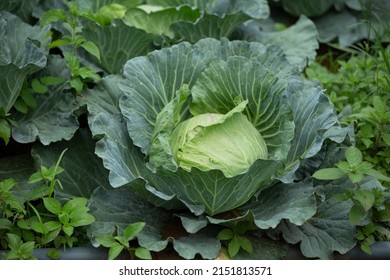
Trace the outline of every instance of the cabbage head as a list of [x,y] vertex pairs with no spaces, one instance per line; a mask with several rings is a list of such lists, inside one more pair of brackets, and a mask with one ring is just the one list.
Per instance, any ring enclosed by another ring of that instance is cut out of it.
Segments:
[[305,80],[296,69],[288,63],[281,49],[275,46],[239,41],[218,40],[207,38],[193,44],[185,42],[129,60],[124,66],[123,77],[107,78],[115,82],[109,86],[108,80],[102,80],[103,86],[108,93],[119,86],[120,96],[117,109],[96,114],[90,126],[95,135],[104,131],[104,137],[97,143],[96,152],[103,160],[105,167],[110,170],[110,182],[113,187],[128,186],[136,193],[158,206],[174,209],[188,208],[196,215],[206,214],[211,216],[237,208],[254,198],[260,199],[264,190],[275,187],[277,182],[292,183],[296,178],[296,173],[306,160],[319,152],[325,139],[342,142],[347,132],[339,126],[331,104],[317,84]]

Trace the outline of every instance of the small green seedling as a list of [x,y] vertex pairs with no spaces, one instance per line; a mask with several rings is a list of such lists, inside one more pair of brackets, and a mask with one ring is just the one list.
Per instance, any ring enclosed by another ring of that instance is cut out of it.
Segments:
[[143,222],[139,222],[131,224],[124,229],[123,234],[117,234],[114,236],[110,235],[106,235],[102,236],[96,238],[96,241],[105,247],[109,248],[109,252],[108,259],[112,260],[118,257],[121,252],[125,249],[130,253],[132,260],[136,257],[140,259],[150,259],[152,258],[149,250],[145,248],[141,247],[134,248],[130,245],[130,241],[134,240],[139,233],[144,229],[145,223]]
[[247,252],[251,254],[253,253],[253,247],[251,241],[246,237],[244,235],[248,230],[250,226],[248,222],[241,222],[229,228],[223,229],[217,236],[218,239],[222,241],[228,241],[227,245],[229,257],[233,258],[238,253],[241,248]]
[[26,242],[22,241],[21,237],[15,234],[10,234],[10,232],[7,236],[8,246],[10,250],[10,251],[2,255],[2,259],[11,260],[33,260],[37,258],[33,256],[33,252],[35,247],[35,242],[30,241]]

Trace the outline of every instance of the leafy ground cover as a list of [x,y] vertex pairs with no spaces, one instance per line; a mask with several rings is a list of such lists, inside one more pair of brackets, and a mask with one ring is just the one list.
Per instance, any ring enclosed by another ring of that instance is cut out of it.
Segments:
[[[125,250],[130,258],[284,259],[291,245],[299,244],[300,251],[307,258],[332,259],[335,252],[345,254],[357,245],[369,254],[372,243],[390,240],[390,200],[389,196],[390,138],[389,92],[390,88],[389,6],[387,1],[322,0],[316,2],[304,0],[295,1],[253,0],[241,1],[139,0],[71,1],[11,0],[0,4],[0,248],[9,250],[1,257],[11,259],[31,259],[37,248],[65,248],[90,244],[109,248],[109,258],[114,259]],[[52,250],[49,257],[59,258],[58,251]]]

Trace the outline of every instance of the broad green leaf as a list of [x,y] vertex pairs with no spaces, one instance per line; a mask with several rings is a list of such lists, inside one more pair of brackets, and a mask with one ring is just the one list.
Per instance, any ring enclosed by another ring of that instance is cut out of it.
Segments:
[[117,243],[117,241],[113,236],[109,235],[103,235],[105,236],[100,236],[96,237],[96,242],[97,242],[101,245],[105,247],[111,247]]
[[54,198],[44,198],[43,201],[46,208],[48,210],[52,213],[55,214],[60,214],[62,211],[62,207],[61,202]]
[[[42,144],[47,145],[50,143],[59,141],[63,139],[69,140],[75,133],[79,126],[76,115],[72,113],[79,107],[74,97],[70,94],[64,93],[65,84],[61,84],[56,86],[50,86],[47,94],[36,96],[37,107],[33,110],[29,110],[28,114],[16,114],[15,117],[19,127],[13,127],[12,134],[14,139],[21,143],[30,143],[39,139]],[[47,73],[59,77],[68,77],[69,71],[65,65],[64,60],[56,56],[51,56],[48,65],[40,74],[47,77]]]
[[375,199],[375,193],[370,190],[358,189],[356,190],[355,190],[353,198],[359,202],[365,211],[369,211],[372,207],[374,205]]
[[1,218],[0,221],[0,228],[1,230],[5,230],[10,231],[12,229],[13,225],[13,223],[9,220],[5,218]]
[[325,168],[317,171],[312,175],[313,177],[313,178],[321,180],[333,180],[342,178],[346,176],[346,173],[341,170],[338,168]]
[[[297,225],[302,225],[316,213],[316,200],[314,194],[316,190],[310,182],[310,181],[306,182],[302,182],[289,184],[277,184],[263,191],[259,194],[258,199],[243,206],[240,210],[242,212],[250,211],[253,215],[256,226],[262,229],[274,228],[283,220],[289,220],[290,223]],[[275,207],[276,204],[279,207]]]
[[[118,228],[118,235],[123,234],[125,228],[130,224],[142,221],[146,223],[142,231],[138,236],[139,245],[153,251],[160,251],[166,248],[168,241],[163,236],[164,229],[171,219],[171,214],[163,209],[154,207],[143,199],[137,197],[127,186],[115,189],[111,188],[108,192],[100,188],[96,190],[90,199],[90,212],[97,220],[88,227],[88,233],[93,243],[96,243],[95,238],[104,235],[112,235],[112,232]],[[111,201],[116,201],[115,206]]]
[[384,133],[386,134],[383,134],[382,138],[383,140],[386,144],[386,145],[390,147],[390,134],[388,133]]
[[251,240],[247,238],[242,236],[238,236],[240,247],[246,251],[247,252],[251,254],[253,253],[253,246]]
[[49,232],[54,231],[60,229],[62,225],[61,224],[60,222],[56,221],[51,221],[44,223],[44,226],[46,230],[47,231]]
[[83,34],[87,40],[94,43],[98,47],[100,55],[100,61],[94,60],[97,64],[110,74],[116,74],[120,72],[128,59],[147,54],[152,48],[154,36],[145,32],[145,31],[125,25],[122,21],[118,21],[108,26],[101,27],[91,23],[86,24],[83,29]]
[[152,259],[152,257],[150,253],[150,251],[145,248],[141,247],[140,247],[135,250],[135,256],[139,258],[140,259],[147,260]]
[[281,0],[281,3],[284,9],[291,14],[295,16],[299,16],[303,14],[309,17],[313,17],[321,15],[325,13],[335,4],[336,0],[318,0],[314,2],[309,0],[297,0],[293,1],[285,0]]
[[13,192],[17,196],[24,199],[21,201],[25,201],[25,198],[28,197],[28,194],[34,191],[37,187],[36,185],[32,185],[27,183],[31,175],[36,171],[34,167],[34,162],[32,158],[29,154],[20,154],[22,155],[10,156],[5,156],[0,158],[0,182],[10,178],[14,179],[18,184],[18,188],[14,188]]
[[148,4],[151,4],[166,7],[172,7],[184,5],[188,5],[194,8],[200,9],[207,13],[212,14],[217,14],[221,17],[226,14],[233,14],[241,12],[246,14],[254,18],[259,19],[263,18],[268,18],[270,13],[268,4],[266,0],[246,0],[237,2],[233,0],[215,0],[211,1],[207,0],[147,0]]
[[132,239],[138,235],[143,229],[145,225],[145,223],[143,222],[136,222],[138,223],[134,223],[128,226],[124,229],[124,235],[128,241]]
[[109,25],[113,20],[122,18],[125,14],[127,9],[128,8],[123,5],[115,3],[114,3],[102,6],[94,16],[95,18],[99,23],[101,26]]
[[[93,240],[98,236],[110,234],[117,228],[119,229],[119,234],[123,234],[124,229],[130,224],[135,223],[143,220],[146,224],[141,233],[138,234],[137,239],[140,246],[152,251],[160,251],[166,248],[168,244],[168,239],[174,240],[173,243],[175,248],[182,257],[189,258],[193,258],[196,253],[200,253],[203,258],[215,258],[220,250],[220,242],[214,237],[218,234],[214,232],[209,233],[201,232],[198,234],[179,238],[175,237],[175,239],[167,233],[165,231],[172,221],[172,217],[171,213],[148,203],[144,200],[134,195],[130,188],[122,187],[123,188],[111,189],[107,192],[101,189],[97,190],[91,198],[90,203],[91,213],[96,217],[96,221],[92,225],[88,227],[88,233],[92,238],[92,242],[97,243]],[[111,204],[114,199],[116,201],[115,205]]]
[[70,200],[64,205],[62,209],[63,211],[64,212],[70,215],[70,216],[77,211],[77,212],[81,210],[79,209],[85,209],[88,199],[83,197],[78,197],[80,198],[74,198]]
[[188,22],[195,22],[200,16],[200,11],[192,8],[188,6],[181,6],[177,7],[174,7],[148,13],[141,9],[137,8],[129,9],[126,13],[122,20],[127,25],[132,26],[150,33],[158,35],[164,35],[169,37],[173,37],[173,33],[170,29],[170,27],[173,23],[181,21]]
[[239,237],[235,236],[230,240],[230,242],[228,244],[228,252],[230,257],[232,258],[239,252],[240,248],[240,241]]
[[204,259],[213,259],[217,257],[219,250],[220,252],[221,246],[220,241],[214,236],[216,236],[214,232],[209,233],[205,233],[199,232],[199,233],[187,236],[184,236],[174,240],[173,245],[176,252],[182,257],[186,259],[194,259],[197,253]]
[[7,233],[7,239],[9,248],[13,250],[18,250],[22,243],[21,237],[15,234]]
[[76,93],[79,94],[80,94],[84,87],[84,83],[83,82],[80,78],[81,77],[75,77],[77,78],[73,78],[70,80],[69,81],[70,86],[74,89],[75,89]]
[[[96,85],[93,89],[86,89],[80,97],[79,101],[81,105],[86,105],[88,112],[88,121],[91,128],[95,118],[101,113],[108,113],[114,115],[120,114],[119,101],[120,98],[123,94],[118,85],[124,79],[119,75],[110,75],[103,78]],[[104,128],[96,131],[92,130],[93,135],[96,136],[100,134],[104,134]]]
[[65,12],[65,11],[58,9],[54,9],[47,11],[40,19],[40,25],[43,26],[59,21],[67,21],[68,18]]
[[10,178],[7,178],[9,179],[6,179],[2,181],[0,181],[0,189],[2,192],[6,192],[11,190],[13,187],[17,185],[17,183],[14,179]]
[[325,201],[318,201],[317,210],[314,216],[300,226],[295,225],[286,221],[282,221],[278,228],[282,231],[283,237],[288,243],[295,244],[300,242],[300,249],[304,256],[310,258],[331,259],[333,251],[337,251],[342,254],[346,253],[354,247],[356,243],[355,234],[355,228],[350,224],[348,215],[351,207],[351,201],[341,202],[330,198],[337,193],[343,192],[348,183],[346,182],[341,185],[328,185],[321,188],[325,196]]
[[109,177],[109,181],[112,187],[116,188],[124,185],[142,176],[146,169],[143,155],[134,145],[127,132],[126,126],[121,116],[109,114],[110,113],[101,113],[94,118],[91,124],[91,130],[98,135],[103,133],[104,137],[96,143],[95,153],[103,160],[103,164],[106,169],[110,170]]
[[[96,220],[95,217],[88,213],[82,212],[80,213],[71,215],[71,225],[74,227],[86,226],[91,224]],[[87,211],[86,209],[85,211]]]
[[217,236],[218,239],[221,240],[229,240],[233,238],[234,236],[234,234],[232,230],[230,229],[225,229],[221,231],[220,231]]
[[[317,55],[316,51],[319,47],[317,30],[313,22],[305,16],[301,16],[296,23],[281,31],[269,32],[263,31],[253,23],[249,23],[249,27],[243,27],[243,39],[251,41],[256,41],[265,44],[270,44],[279,46],[284,52],[289,63],[297,67],[302,71],[306,66],[314,61]],[[253,32],[248,32],[247,30],[252,25],[254,25],[252,28]]]
[[77,72],[80,77],[84,79],[91,79],[95,82],[98,82],[101,78],[98,74],[94,72],[91,68],[87,67],[80,67]]
[[129,243],[126,237],[122,235],[117,236],[113,237],[121,244],[124,246],[129,246]]
[[50,50],[51,49],[71,44],[71,41],[68,39],[58,39],[60,40],[56,40],[52,41],[50,45],[49,46]]
[[15,109],[19,112],[23,114],[27,114],[28,111],[28,107],[26,103],[22,100],[21,99],[17,99],[13,105]]
[[355,225],[362,221],[368,214],[368,213],[362,206],[358,205],[353,205],[351,209],[350,208],[349,217],[350,223],[353,225]]
[[[102,165],[102,160],[95,155],[95,142],[92,138],[90,132],[85,129],[80,129],[70,141],[63,141],[46,146],[39,144],[33,145],[32,154],[37,164],[47,166],[54,166],[59,158],[62,151],[67,150],[60,164],[64,170],[62,173],[56,176],[62,184],[62,189],[57,185],[55,189],[55,195],[60,198],[83,197],[90,197],[94,190],[99,186],[105,188],[109,187],[108,176],[108,172]],[[80,173],[80,170],[88,170],[88,172]]]
[[372,169],[368,171],[367,170],[366,174],[377,179],[381,181],[390,182],[390,177],[384,175],[378,171],[373,169]]
[[120,253],[121,253],[124,248],[124,246],[118,243],[111,245],[110,247],[108,257],[109,260],[113,260],[117,257],[118,257]]
[[87,41],[79,45],[89,53],[95,57],[100,61],[100,53],[99,49],[96,44],[90,41]]
[[[38,26],[33,27],[25,23],[17,17],[7,12],[0,11],[0,47],[1,51],[0,58],[0,108],[3,108],[6,113],[10,110],[17,98],[25,78],[28,75],[36,72],[46,66],[47,60],[45,50],[39,47],[39,41],[43,33],[48,31],[48,27],[41,30]],[[13,31],[17,29],[17,34]]]
[[65,82],[65,79],[62,77],[45,76],[40,79],[40,80],[43,85],[49,86],[58,85]]
[[5,119],[1,119],[0,117],[0,138],[3,139],[5,144],[7,145],[11,136],[11,129],[9,124]]
[[44,85],[40,83],[42,82],[38,81],[40,80],[34,79],[31,84],[33,90],[37,93],[38,93],[42,94],[47,92],[47,87]]
[[350,173],[349,172],[348,177],[353,183],[357,183],[361,181],[364,177],[364,174],[360,173]]
[[368,29],[367,25],[360,23],[358,18],[348,11],[346,10],[340,12],[330,11],[321,17],[317,18],[313,20],[318,30],[320,42],[325,43],[338,39],[339,46],[344,47],[349,46],[354,43],[366,37],[368,33]]
[[[173,195],[189,207],[192,212],[199,216],[204,212],[209,215],[213,215],[234,209],[242,205],[246,202],[257,192],[266,186],[280,163],[278,161],[262,160],[257,160],[249,169],[247,173],[230,178],[226,178],[221,171],[215,170],[204,172],[194,168],[190,172],[180,169],[176,172],[171,172],[160,168],[155,175],[146,176],[149,183],[165,195]],[[161,196],[162,200],[165,197]]]
[[80,63],[78,57],[74,54],[70,52],[63,52],[63,55],[66,60],[66,63],[67,65],[72,71],[73,72],[78,70],[80,66]]
[[195,217],[192,215],[188,214],[186,215],[182,214],[177,216],[181,217],[180,218],[183,226],[188,233],[195,233],[204,228],[207,226],[208,222],[204,217]]
[[345,155],[348,162],[350,166],[358,166],[362,161],[362,155],[361,151],[357,148],[353,146],[346,148],[346,153]]
[[180,21],[172,23],[170,28],[175,36],[178,40],[184,40],[193,43],[205,38],[213,38],[217,39],[226,38],[230,37],[235,30],[242,24],[251,18],[247,15],[243,13],[239,12],[240,13],[229,14],[222,17],[214,14],[205,14],[201,17],[195,22],[184,21]]
[[323,90],[316,83],[305,81],[291,79],[287,90],[289,103],[293,111],[295,130],[294,137],[288,155],[286,164],[284,170],[279,171],[285,175],[280,179],[284,182],[290,182],[294,179],[292,176],[301,163],[301,159],[306,159],[312,157],[317,154],[320,150],[324,141],[328,138],[334,142],[341,143],[350,132],[352,127],[340,127],[337,116],[328,98],[324,95]]

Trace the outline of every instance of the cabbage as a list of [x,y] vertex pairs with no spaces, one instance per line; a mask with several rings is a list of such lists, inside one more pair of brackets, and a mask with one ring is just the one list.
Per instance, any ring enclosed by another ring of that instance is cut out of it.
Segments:
[[267,147],[265,142],[259,131],[250,123],[245,115],[241,113],[248,101],[241,103],[226,114],[207,113],[198,115],[180,123],[174,130],[170,141],[171,149],[175,160],[181,168],[190,171],[193,166],[203,171],[207,171],[215,169],[223,172],[226,177],[232,177],[246,172],[256,159],[266,159],[268,155]]

